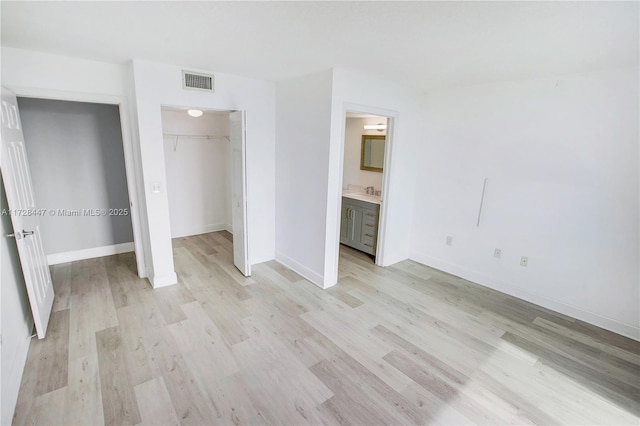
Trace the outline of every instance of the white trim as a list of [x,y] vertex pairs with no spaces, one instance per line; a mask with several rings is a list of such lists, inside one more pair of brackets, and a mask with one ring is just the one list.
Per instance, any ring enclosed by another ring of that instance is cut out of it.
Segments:
[[149,280],[154,290],[155,289],[172,285],[177,284],[178,280],[177,279],[177,275],[175,272],[173,273],[161,276],[156,276],[150,275]]
[[138,274],[139,278],[146,278],[147,274],[144,251],[144,247],[141,228],[142,219],[138,207],[140,203],[138,195],[138,175],[137,171],[142,169],[136,166],[139,162],[134,143],[132,128],[130,124],[130,108],[126,100],[123,99],[119,105],[119,109],[124,152],[125,168],[126,177],[130,206],[132,225],[134,240],[134,250],[136,254],[136,259]]
[[393,144],[395,137],[395,130],[397,126],[398,114],[387,115],[387,129],[385,143],[385,149],[383,175],[383,183],[382,181],[379,221],[377,233],[377,243],[375,261],[376,265],[383,267],[390,263],[386,261],[385,252],[385,246],[387,229],[388,207],[388,203],[391,185],[390,179],[391,175],[391,169],[393,150]]
[[103,94],[68,91],[52,89],[20,86],[6,86],[18,96],[21,97],[55,100],[71,101],[93,103],[114,104],[119,105],[125,98],[124,96]]
[[[246,272],[245,276],[251,276],[251,262],[249,246],[249,217],[248,213],[249,195],[249,182],[247,168],[247,140],[246,127],[247,129],[246,119],[247,115],[245,110],[239,111],[241,115],[241,131],[242,135],[241,144],[243,190],[243,218],[244,254],[246,265]],[[229,114],[229,120],[231,121],[232,114]],[[232,215],[232,224],[233,222],[233,213]],[[233,151],[233,146],[231,148]]]
[[636,340],[640,341],[640,327],[618,321],[548,297],[525,291],[510,284],[497,280],[482,273],[471,270],[463,266],[453,264],[443,260],[431,257],[422,253],[412,253],[410,259],[433,268],[455,275],[478,284],[501,292],[540,306],[572,317]]
[[231,234],[233,235],[233,228],[231,224],[225,224],[224,226],[224,230],[225,230]]
[[186,237],[194,235],[207,234],[205,233],[216,232],[226,230],[229,225],[222,223],[218,223],[216,224],[212,224],[195,227],[190,229],[185,232],[182,232],[176,235],[172,235],[172,238],[177,238]]
[[128,243],[123,243],[114,245],[104,246],[87,249],[65,252],[58,253],[47,255],[47,259],[48,265],[53,265],[87,259],[107,256],[134,251],[134,245],[133,241]]
[[118,106],[121,126],[127,185],[130,207],[133,234],[138,276],[142,278],[147,277],[144,248],[141,230],[142,224],[147,221],[141,217],[139,197],[137,187],[138,177],[136,170],[142,170],[136,155],[137,139],[131,137],[132,129],[130,118],[130,107],[125,96],[59,90],[52,89],[16,86],[7,87],[19,97],[24,97],[55,100],[107,104]]
[[322,275],[310,269],[293,259],[287,256],[280,252],[276,251],[275,261],[276,261],[297,273],[315,285],[323,289],[328,288],[336,284],[327,285]]

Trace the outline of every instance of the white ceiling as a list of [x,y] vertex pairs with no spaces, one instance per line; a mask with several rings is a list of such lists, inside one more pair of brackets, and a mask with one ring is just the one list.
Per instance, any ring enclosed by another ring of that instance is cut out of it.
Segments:
[[639,55],[639,2],[234,2],[21,2],[1,1],[1,45],[113,62],[123,62],[136,58],[277,81],[338,66],[358,69],[423,89],[582,72],[612,67],[637,66]]

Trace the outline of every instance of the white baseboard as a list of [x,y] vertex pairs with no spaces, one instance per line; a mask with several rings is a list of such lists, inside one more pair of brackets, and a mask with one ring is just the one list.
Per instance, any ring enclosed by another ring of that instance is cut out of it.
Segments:
[[75,261],[100,257],[129,252],[134,252],[134,242],[124,243],[74,251],[58,253],[47,255],[47,261],[49,265],[53,265]]
[[217,224],[212,224],[194,227],[186,230],[182,230],[178,232],[174,235],[173,233],[171,238],[178,238],[185,237],[213,232],[224,231],[222,230],[227,230],[228,225],[221,223],[215,223]]
[[149,280],[153,288],[155,289],[172,285],[177,284],[178,280],[177,279],[177,274],[175,272],[168,274],[159,276],[155,275],[150,275]]
[[460,277],[478,284],[501,292],[560,313],[586,322],[636,340],[640,340],[640,327],[618,321],[583,309],[545,296],[525,291],[514,286],[465,267],[453,264],[440,259],[434,258],[422,253],[413,253],[409,259],[425,265]]
[[295,260],[287,256],[280,252],[276,251],[275,260],[285,266],[297,273],[315,285],[323,289],[325,288],[324,283],[324,278],[323,276],[301,264]]
[[225,230],[230,233],[233,234],[233,228],[231,224],[225,224]]

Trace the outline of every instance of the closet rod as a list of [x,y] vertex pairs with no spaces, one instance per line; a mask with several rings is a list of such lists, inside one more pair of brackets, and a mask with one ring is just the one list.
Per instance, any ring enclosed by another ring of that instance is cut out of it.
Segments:
[[165,133],[162,135],[172,137],[185,137],[192,138],[213,139],[220,139],[224,138],[228,140],[230,136],[221,136],[203,135],[199,135],[179,134],[173,134]]
[[208,140],[223,139],[223,138],[230,142],[230,136],[223,136],[201,135],[194,135],[178,134],[174,134],[164,133],[163,136],[174,137],[175,139],[173,145],[173,151],[176,152],[177,150],[178,142],[180,137],[190,138],[197,139],[204,139]]

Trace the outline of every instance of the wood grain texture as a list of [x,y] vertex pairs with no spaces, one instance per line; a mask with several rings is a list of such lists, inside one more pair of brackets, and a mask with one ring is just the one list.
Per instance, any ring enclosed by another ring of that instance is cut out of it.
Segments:
[[13,424],[72,425],[118,424],[253,425],[257,424],[318,425],[445,424],[639,424],[640,409],[640,343],[408,260],[384,269],[376,266],[368,255],[341,246],[338,285],[325,292],[274,261],[253,266],[253,277],[243,277],[232,264],[232,236],[225,231],[177,239],[172,242],[179,284],[154,291],[136,276],[133,253],[58,265],[52,268],[56,298],[47,338],[31,343]]
[[137,403],[141,415],[142,421],[138,424],[151,426],[158,425],[180,425],[178,417],[173,408],[171,400],[162,377],[160,377],[139,385],[135,387],[135,391]]
[[130,383],[124,359],[122,340],[117,326],[96,332],[96,345],[98,357],[105,424],[133,425],[140,422],[140,416],[132,385]]

